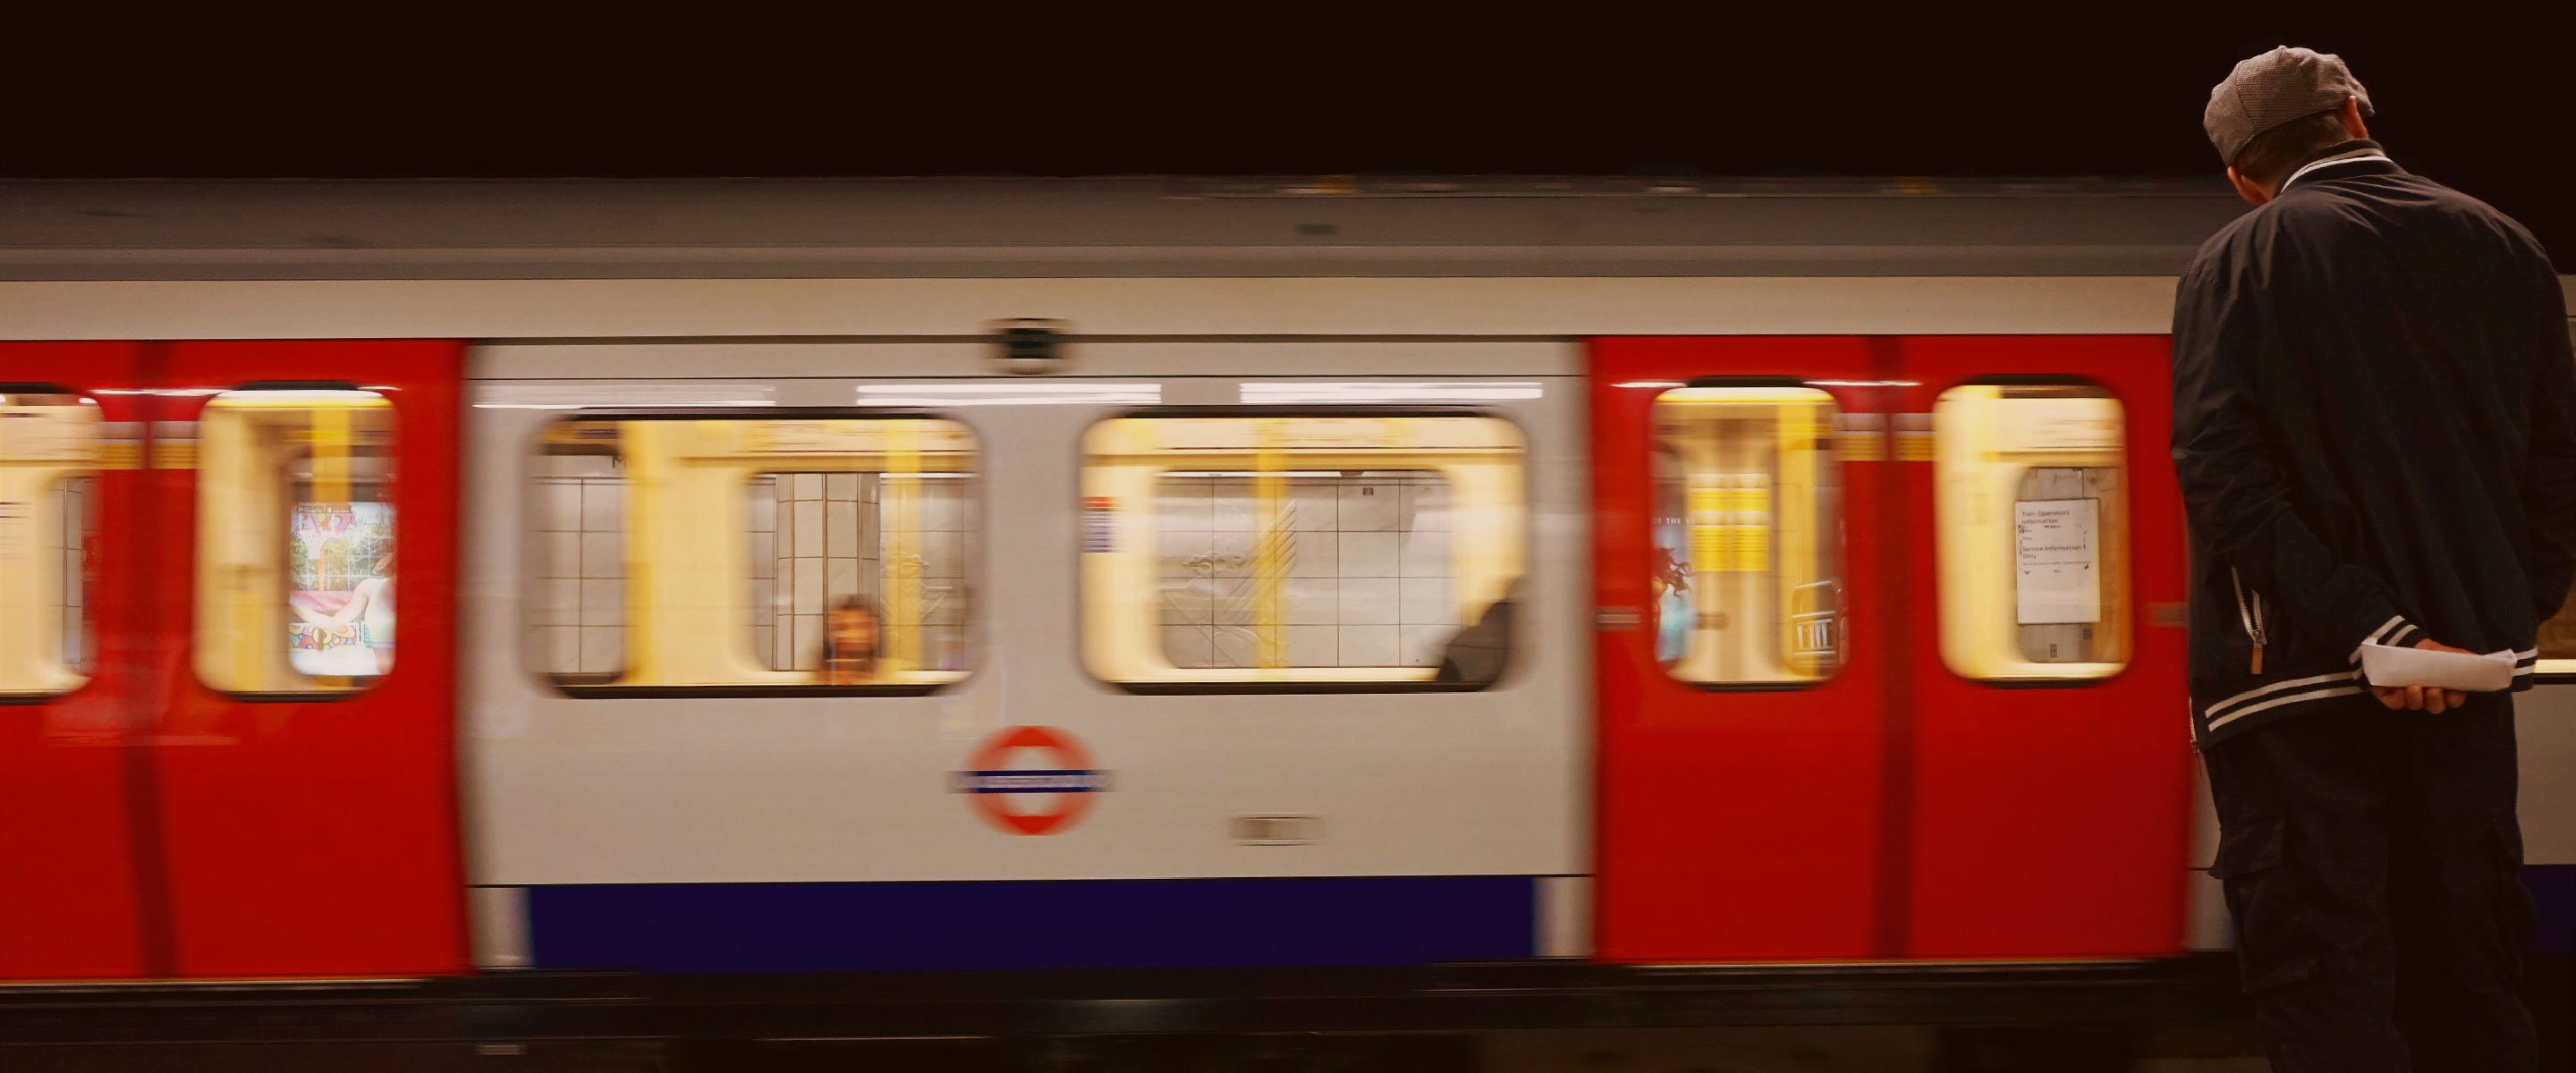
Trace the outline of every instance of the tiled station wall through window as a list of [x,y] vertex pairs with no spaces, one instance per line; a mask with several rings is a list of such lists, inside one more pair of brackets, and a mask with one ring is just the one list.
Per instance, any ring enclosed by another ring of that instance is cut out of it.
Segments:
[[[750,521],[754,649],[772,670],[811,670],[819,668],[828,609],[845,598],[856,596],[883,610],[891,577],[886,545],[890,511],[902,508],[885,497],[886,477],[876,473],[767,473],[752,481]],[[966,481],[934,477],[914,479],[919,492],[920,528],[911,561],[922,577],[921,640],[922,667],[934,670],[964,669]]]
[[[1446,484],[1428,470],[1293,477],[1285,509],[1283,606],[1286,666],[1307,667],[1435,666],[1460,617],[1453,597]],[[1182,668],[1245,668],[1255,666],[1253,622],[1256,549],[1254,483],[1249,476],[1166,475],[1158,481],[1156,548],[1161,578],[1162,645],[1167,659]]]
[[540,670],[560,674],[613,674],[624,666],[625,480],[612,454],[544,454],[534,457],[539,492],[535,506],[537,537],[545,545],[537,557],[534,626],[538,638],[534,649]]
[[758,476],[751,485],[752,623],[754,649],[772,670],[812,670],[819,666],[826,609],[851,595],[881,601],[880,481],[873,473],[779,473]]

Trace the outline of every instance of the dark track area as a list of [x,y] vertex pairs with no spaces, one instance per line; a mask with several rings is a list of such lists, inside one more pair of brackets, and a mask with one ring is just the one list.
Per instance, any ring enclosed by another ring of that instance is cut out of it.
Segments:
[[[0,992],[0,1065],[15,1071],[138,1069],[597,1070],[1526,1070],[2240,1070],[2253,1040],[2229,959],[2205,956],[2168,964],[1667,968],[1551,963],[1368,970],[1093,971],[1007,974],[890,974],[878,977],[535,975],[373,983],[23,988]],[[2533,961],[2526,998],[2543,1024],[2544,1068],[2566,1068],[2576,991],[2576,958],[2548,954]]]

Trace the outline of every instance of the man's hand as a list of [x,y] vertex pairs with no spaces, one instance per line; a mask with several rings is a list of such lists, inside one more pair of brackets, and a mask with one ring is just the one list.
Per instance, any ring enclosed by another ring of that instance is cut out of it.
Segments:
[[[2369,688],[2378,701],[2391,710],[2418,710],[2436,714],[2464,705],[2466,695],[2463,691],[2418,686],[2384,687],[2374,685]],[[2415,642],[2413,648],[2469,654],[2466,650],[2443,644],[2428,639]]]

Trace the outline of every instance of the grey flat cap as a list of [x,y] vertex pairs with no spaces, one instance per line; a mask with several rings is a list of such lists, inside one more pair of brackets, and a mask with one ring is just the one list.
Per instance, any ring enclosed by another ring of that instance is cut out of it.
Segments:
[[2238,63],[2227,78],[2213,88],[2204,116],[2204,129],[2224,162],[2231,164],[2253,138],[2283,123],[2316,113],[2340,108],[2347,97],[2358,98],[2360,111],[2366,117],[2374,113],[2367,93],[2338,56],[2285,45]]

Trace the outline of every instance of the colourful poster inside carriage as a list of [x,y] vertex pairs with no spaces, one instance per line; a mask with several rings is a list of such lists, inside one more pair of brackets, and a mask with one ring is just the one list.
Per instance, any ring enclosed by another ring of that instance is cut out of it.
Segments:
[[394,552],[391,505],[379,502],[305,503],[296,506],[289,532],[290,580],[289,662],[299,673],[316,677],[366,677],[389,671],[394,653]]

